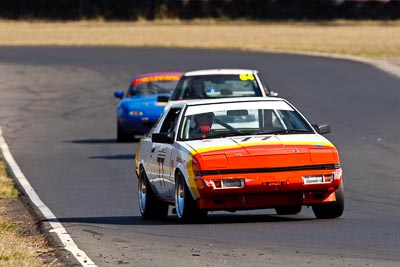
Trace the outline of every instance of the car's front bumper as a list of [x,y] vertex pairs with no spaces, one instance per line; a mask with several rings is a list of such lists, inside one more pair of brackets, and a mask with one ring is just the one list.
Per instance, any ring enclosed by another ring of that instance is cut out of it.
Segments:
[[[194,178],[195,189],[199,195],[196,201],[200,209],[215,210],[234,210],[247,209],[272,208],[280,206],[297,205],[311,205],[328,202],[336,201],[335,191],[339,188],[342,179],[341,170],[335,170],[307,172],[284,173],[271,173],[265,174],[261,173],[232,175],[228,176],[220,175],[197,177]],[[215,188],[214,182],[220,179],[245,179],[244,187],[235,188]],[[334,177],[331,182],[305,184],[303,176],[319,174],[329,175],[334,173],[339,174]]]
[[118,118],[118,121],[120,125],[125,132],[129,134],[136,134],[141,135],[139,134],[144,134],[150,131],[150,130],[156,122],[158,118],[154,119],[154,118],[143,117],[133,116],[127,116],[129,117],[124,117]]

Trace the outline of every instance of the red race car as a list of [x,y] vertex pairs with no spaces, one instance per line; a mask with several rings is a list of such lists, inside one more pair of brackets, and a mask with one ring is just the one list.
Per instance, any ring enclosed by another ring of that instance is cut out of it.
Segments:
[[223,210],[232,211],[250,209],[275,208],[277,215],[298,214],[304,205],[311,206],[317,218],[335,218],[342,215],[344,208],[344,196],[341,166],[338,153],[334,145],[320,134],[330,133],[329,125],[312,125],[286,100],[273,97],[263,98],[237,98],[179,102],[168,107],[155,127],[140,140],[136,156],[136,172],[139,180],[138,185],[139,208],[143,218],[163,218],[167,216],[169,205],[174,205],[179,220],[183,222],[197,220],[205,217],[208,211]]

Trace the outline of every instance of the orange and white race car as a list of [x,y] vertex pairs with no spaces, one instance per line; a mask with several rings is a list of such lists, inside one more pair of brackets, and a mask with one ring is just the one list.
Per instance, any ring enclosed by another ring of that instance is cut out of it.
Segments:
[[303,205],[311,206],[317,218],[335,218],[342,215],[344,208],[344,196],[341,166],[338,153],[333,144],[320,134],[331,132],[329,125],[311,125],[295,107],[284,99],[272,97],[258,98],[247,98],[204,100],[176,103],[168,107],[153,129],[141,139],[136,154],[136,173],[138,177],[138,192],[139,208],[143,218],[165,218],[168,213],[168,205],[174,205],[179,221],[184,222],[198,220],[205,217],[209,211],[222,210],[232,211],[250,209],[274,208],[278,215],[296,214],[300,212]]

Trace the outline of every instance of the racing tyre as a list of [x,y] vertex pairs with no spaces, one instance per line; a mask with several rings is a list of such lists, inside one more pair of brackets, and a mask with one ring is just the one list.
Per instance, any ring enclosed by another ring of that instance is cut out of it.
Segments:
[[117,142],[126,142],[133,141],[133,135],[129,135],[129,134],[125,132],[118,122],[117,123]]
[[301,212],[302,206],[300,205],[293,205],[289,206],[286,206],[276,207],[275,210],[278,215],[293,215],[297,214]]
[[312,206],[313,211],[315,215],[318,219],[328,219],[340,217],[343,213],[344,209],[344,190],[343,181],[336,192],[336,201],[332,202],[315,205]]
[[158,200],[152,190],[145,172],[142,168],[139,176],[138,185],[138,200],[139,208],[141,215],[144,219],[165,219],[168,214],[168,208],[169,208],[168,204]]
[[179,222],[185,223],[189,223],[198,222],[204,220],[207,216],[207,211],[198,209],[197,205],[190,192],[187,186],[184,177],[179,172],[176,179],[175,190],[175,199],[176,213],[178,217]]

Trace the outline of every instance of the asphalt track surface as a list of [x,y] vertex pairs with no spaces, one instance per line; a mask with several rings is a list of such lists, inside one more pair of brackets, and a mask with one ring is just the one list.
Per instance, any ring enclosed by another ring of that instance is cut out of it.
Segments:
[[[294,55],[191,49],[135,48],[1,47],[0,52],[0,124],[14,157],[39,196],[60,220],[78,245],[99,266],[329,266],[400,266],[400,181],[399,177],[400,141],[400,79],[365,64],[351,61]],[[115,108],[118,100],[112,97],[114,89],[126,89],[130,78],[136,74],[157,71],[183,71],[203,68],[254,68],[259,70],[271,87],[293,103],[313,123],[329,122],[333,130],[327,137],[336,145],[340,153],[344,172],[346,202],[345,213],[341,218],[330,220],[316,220],[310,208],[304,208],[297,216],[275,216],[273,210],[246,211],[235,213],[219,212],[211,213],[206,223],[181,225],[171,213],[166,221],[145,221],[141,219],[136,198],[137,179],[134,173],[134,155],[137,143],[115,143]]]

